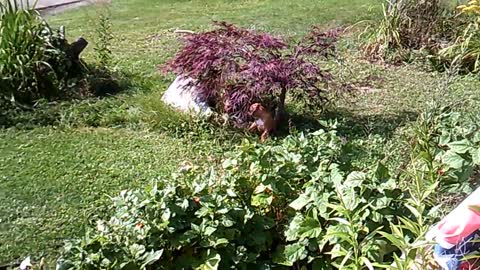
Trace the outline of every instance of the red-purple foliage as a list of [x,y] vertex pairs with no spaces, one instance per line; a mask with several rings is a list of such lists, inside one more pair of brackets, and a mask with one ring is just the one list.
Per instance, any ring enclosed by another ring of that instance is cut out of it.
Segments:
[[339,31],[321,32],[316,28],[296,46],[291,49],[283,39],[266,34],[244,29],[223,22],[216,24],[217,28],[212,31],[188,35],[185,39],[185,45],[173,59],[167,63],[166,70],[186,78],[191,78],[199,93],[199,97],[211,104],[215,104],[217,110],[226,112],[240,124],[248,120],[247,112],[250,105],[255,102],[261,102],[268,106],[277,108],[275,118],[280,121],[283,117],[286,92],[296,91],[293,96],[306,95],[310,99],[325,101],[325,86],[331,79],[331,75],[319,67],[314,61],[320,57],[327,57],[334,53]]

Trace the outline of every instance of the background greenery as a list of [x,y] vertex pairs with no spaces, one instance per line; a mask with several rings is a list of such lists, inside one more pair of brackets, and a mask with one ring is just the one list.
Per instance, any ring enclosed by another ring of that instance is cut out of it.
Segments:
[[[163,106],[160,100],[161,95],[173,78],[159,73],[156,68],[171,57],[179,47],[178,36],[172,33],[173,29],[203,30],[211,28],[211,20],[224,20],[244,26],[283,35],[294,39],[308,31],[311,25],[333,26],[344,25],[380,18],[381,6],[377,0],[362,0],[290,1],[286,0],[246,1],[208,0],[190,1],[168,0],[155,1],[141,0],[119,0],[112,3],[110,17],[114,39],[112,43],[113,69],[120,72],[128,83],[123,92],[113,97],[99,98],[50,104],[39,104],[40,109],[33,114],[20,114],[3,122],[4,128],[0,130],[0,263],[13,261],[28,256],[55,258],[64,239],[83,234],[81,224],[98,215],[103,215],[98,209],[107,202],[107,196],[114,196],[122,189],[138,187],[171,172],[184,160],[209,165],[215,164],[225,150],[238,143],[238,139],[223,132],[178,122],[182,118]],[[398,164],[395,149],[402,149],[402,135],[409,132],[407,127],[426,107],[427,101],[435,98],[444,104],[459,101],[457,109],[472,112],[480,110],[477,91],[480,84],[474,76],[455,77],[448,92],[444,91],[445,75],[429,71],[418,65],[403,66],[373,65],[357,58],[359,52],[355,38],[347,35],[341,46],[341,62],[331,62],[331,70],[342,80],[361,86],[362,94],[349,96],[339,101],[328,117],[339,119],[338,133],[352,141],[351,147],[358,149],[355,163],[361,164],[387,156],[392,167]],[[86,59],[94,59],[95,30],[97,26],[98,7],[91,6],[46,18],[52,26],[66,25],[69,40],[81,35],[93,42],[84,55]],[[216,139],[219,132],[230,139]]]

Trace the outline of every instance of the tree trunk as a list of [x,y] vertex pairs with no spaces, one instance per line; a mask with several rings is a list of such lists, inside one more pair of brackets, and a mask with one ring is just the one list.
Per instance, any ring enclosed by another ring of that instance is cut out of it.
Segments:
[[67,53],[74,61],[78,61],[80,53],[87,47],[88,43],[84,38],[80,37],[79,39],[69,45],[69,47],[67,51]]
[[277,125],[278,125],[284,121],[285,119],[285,105],[286,93],[287,89],[284,87],[283,86],[280,94],[279,99],[275,115],[275,121]]

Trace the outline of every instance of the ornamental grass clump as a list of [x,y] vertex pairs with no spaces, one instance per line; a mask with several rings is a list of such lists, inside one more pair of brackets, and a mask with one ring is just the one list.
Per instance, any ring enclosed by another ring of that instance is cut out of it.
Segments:
[[403,61],[408,59],[412,54],[412,52],[425,50],[429,53],[435,55],[441,47],[441,44],[448,42],[455,34],[455,27],[458,22],[454,17],[445,0],[387,0],[383,5],[383,16],[379,22],[375,27],[365,48],[365,52],[368,57],[372,59],[391,60],[398,60]]
[[71,95],[69,91],[69,79],[79,74],[82,70],[78,56],[88,43],[84,39],[80,39],[71,44],[67,43],[63,28],[55,32],[32,6],[19,0],[0,1],[0,99],[4,100],[3,105],[8,103],[4,101],[13,101],[14,103],[32,105],[36,100],[45,98],[49,100],[67,97]]
[[454,42],[449,46],[440,51],[439,56],[451,64],[452,65],[459,65],[464,71],[478,73],[480,70],[480,2],[476,0],[473,0],[464,5],[459,5],[456,9],[460,12],[459,16],[463,17],[468,23],[464,24],[460,33]]

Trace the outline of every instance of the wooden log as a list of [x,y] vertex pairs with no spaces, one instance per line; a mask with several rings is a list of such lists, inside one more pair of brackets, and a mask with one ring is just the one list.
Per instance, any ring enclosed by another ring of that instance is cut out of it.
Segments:
[[81,37],[74,42],[68,45],[67,54],[73,59],[71,60],[77,61],[79,60],[79,56],[82,51],[88,46],[88,42],[82,37]]

